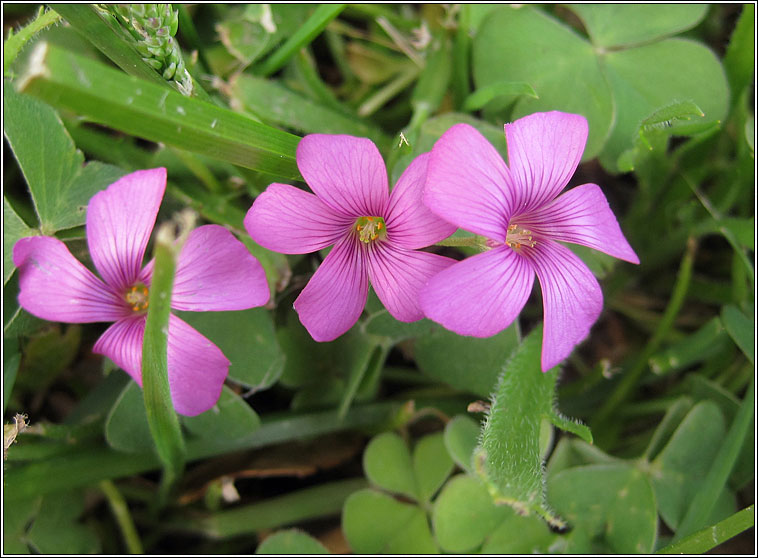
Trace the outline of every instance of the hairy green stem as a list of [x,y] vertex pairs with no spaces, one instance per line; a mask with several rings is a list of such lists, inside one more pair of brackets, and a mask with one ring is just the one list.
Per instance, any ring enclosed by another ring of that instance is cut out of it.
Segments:
[[61,20],[61,16],[53,10],[44,11],[44,7],[41,7],[36,18],[27,25],[14,33],[10,31],[8,37],[4,43],[3,55],[4,75],[8,73],[10,67],[23,47],[30,41],[35,34],[47,27]]

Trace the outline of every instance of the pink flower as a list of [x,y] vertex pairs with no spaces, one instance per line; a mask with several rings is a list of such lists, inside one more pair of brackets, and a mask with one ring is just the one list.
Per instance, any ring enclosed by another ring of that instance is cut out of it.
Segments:
[[303,254],[335,245],[294,303],[301,321],[316,341],[330,341],[343,334],[355,324],[366,304],[369,281],[390,314],[400,321],[409,322],[425,317],[418,304],[418,290],[433,275],[453,263],[451,259],[418,250],[449,236],[456,228],[426,210],[421,201],[428,154],[421,155],[407,168],[390,195],[386,169],[379,151],[370,140],[343,135],[311,134],[300,140],[296,154],[299,170],[315,195],[289,185],[273,183],[255,201],[245,219],[245,227],[253,239],[268,249],[287,254]]
[[[142,266],[143,258],[166,186],[166,169],[158,168],[130,173],[92,197],[88,207],[86,229],[91,258],[103,281],[75,259],[63,242],[55,238],[39,236],[20,239],[14,246],[13,261],[19,269],[19,304],[29,312],[43,319],[69,323],[114,322],[95,343],[93,352],[107,356],[141,385],[142,346],[153,263]],[[265,304],[270,296],[262,266],[228,230],[216,225],[205,225],[191,231],[178,259],[171,303],[175,310],[207,311],[241,310]],[[203,412],[217,403],[230,363],[218,347],[178,317],[171,315],[168,330],[168,376],[174,407],[179,414],[192,416]]]
[[586,143],[588,124],[583,116],[558,112],[531,114],[505,126],[509,167],[479,132],[465,124],[454,125],[436,143],[430,155],[424,201],[434,213],[460,227],[486,237],[490,250],[458,263],[432,278],[420,297],[421,305],[427,316],[459,334],[486,337],[502,331],[516,318],[530,296],[535,272],[541,284],[544,310],[544,332],[541,364],[544,372],[562,361],[586,336],[602,309],[602,293],[596,279],[584,263],[559,241],[581,244],[633,263],[640,261],[624,237],[603,193],[596,184],[585,184],[572,189],[559,197],[578,165]]

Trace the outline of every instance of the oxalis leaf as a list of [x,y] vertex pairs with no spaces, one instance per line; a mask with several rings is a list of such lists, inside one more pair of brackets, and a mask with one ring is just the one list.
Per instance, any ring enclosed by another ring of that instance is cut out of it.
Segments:
[[542,341],[542,326],[537,326],[507,361],[499,380],[474,458],[475,470],[483,479],[496,504],[510,506],[523,516],[535,513],[556,528],[565,528],[565,522],[555,515],[548,506],[544,490],[545,483],[542,459],[539,444],[540,422],[545,417],[559,428],[573,432],[589,443],[593,441],[589,428],[560,415],[554,406],[556,381],[558,373],[558,366],[545,373],[541,373],[540,360]]
[[39,229],[43,235],[84,224],[86,217],[86,208],[88,201],[93,195],[121,177],[124,173],[116,167],[95,162],[84,165],[84,155],[77,149],[55,110],[48,105],[26,95],[16,93],[10,82],[6,80],[3,95],[4,132],[27,182],[39,222]]

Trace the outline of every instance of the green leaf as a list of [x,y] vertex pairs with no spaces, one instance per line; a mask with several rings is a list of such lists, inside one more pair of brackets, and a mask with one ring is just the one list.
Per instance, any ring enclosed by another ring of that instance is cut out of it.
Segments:
[[4,337],[10,337],[27,335],[37,330],[45,324],[44,321],[30,314],[21,308],[18,304],[17,299],[19,291],[18,280],[18,275],[15,273],[3,287],[4,302],[3,307]]
[[343,531],[352,551],[357,554],[436,554],[438,550],[430,531],[425,513],[418,506],[401,502],[383,493],[369,489],[365,489],[352,494],[345,503],[342,516],[342,525]]
[[452,73],[451,46],[446,33],[442,32],[434,32],[424,52],[424,65],[411,95],[410,104],[413,112],[412,121],[408,127],[411,136],[415,135],[415,131],[424,120],[439,108],[448,88]]
[[694,406],[681,423],[666,446],[651,464],[651,479],[661,517],[672,530],[676,530],[688,506],[698,491],[717,452],[726,430],[723,417],[717,406],[709,401],[704,401]]
[[607,464],[617,463],[619,460],[607,454],[594,445],[589,444],[583,440],[574,438],[562,437],[551,454],[550,459],[547,465],[547,476],[553,476],[559,472],[577,466],[592,464]]
[[751,250],[754,250],[755,242],[755,218],[724,217],[719,220],[719,225],[724,227],[730,231],[741,245]]
[[386,144],[388,140],[386,135],[380,130],[355,117],[351,118],[341,113],[317,103],[287,88],[275,81],[240,73],[230,83],[230,95],[233,101],[265,122],[283,126],[305,133],[345,134],[370,138],[380,144]]
[[538,99],[539,97],[533,88],[529,83],[523,82],[504,81],[493,83],[487,86],[479,88],[468,96],[463,103],[462,110],[467,111],[472,111],[480,109],[492,101],[504,97],[516,97],[526,95]]
[[686,554],[690,555],[703,554],[730,539],[740,533],[754,526],[755,514],[754,504],[715,524],[705,528],[685,538],[658,551],[657,554]]
[[280,377],[284,368],[285,358],[277,340],[270,314],[265,308],[254,308],[249,310],[221,312],[174,312],[218,346],[230,362],[229,375],[230,379],[256,391],[264,390],[272,386]]
[[473,551],[478,548],[493,531],[507,518],[513,516],[513,511],[506,506],[496,506],[486,488],[480,479],[466,475],[459,475],[452,478],[443,488],[434,505],[432,519],[435,537],[443,551],[451,553],[464,553]]
[[585,550],[578,546],[576,542],[568,537],[561,537],[552,533],[544,522],[534,517],[525,517],[514,514],[504,520],[490,536],[480,550],[480,554],[553,554],[557,551],[564,553],[589,553],[589,544]]
[[424,319],[414,322],[400,322],[390,314],[386,309],[383,308],[375,312],[370,313],[363,321],[361,326],[364,331],[369,334],[387,338],[394,345],[401,341],[418,337],[429,333],[440,328],[440,326],[428,319]]
[[751,363],[754,363],[755,341],[754,333],[755,329],[755,320],[747,316],[734,305],[728,305],[722,308],[721,317],[724,326],[729,334]]
[[28,543],[40,554],[72,554],[81,555],[99,552],[99,540],[94,531],[76,521],[84,510],[84,496],[82,492],[69,492],[50,495],[44,498],[40,506],[40,511],[27,535]]
[[[660,151],[665,150],[668,136],[677,134],[686,135],[684,132],[680,132],[681,123],[689,121],[695,118],[701,118],[705,115],[700,108],[692,101],[677,101],[656,110],[649,116],[642,120],[633,143],[633,147],[623,152],[619,158],[618,166],[620,171],[631,171],[657,147]],[[709,123],[701,123],[707,127]]]
[[168,87],[167,82],[150,66],[143,59],[133,46],[124,39],[124,32],[115,22],[111,26],[102,18],[107,17],[93,5],[58,4],[55,9],[64,17],[66,21],[124,71],[132,75],[164,87]]
[[750,425],[754,423],[754,381],[751,379],[748,389],[737,413],[711,465],[705,478],[695,495],[674,537],[674,542],[693,533],[706,524],[716,505],[738,458]]
[[423,436],[416,444],[413,451],[413,465],[420,501],[429,502],[451,473],[454,467],[454,463],[448,454],[445,446],[442,432]]
[[30,338],[24,349],[24,359],[21,375],[18,379],[18,384],[32,391],[44,391],[66,369],[71,365],[78,354],[81,340],[81,326],[77,324],[66,325],[64,332],[59,324],[50,324],[50,326],[39,331]]
[[105,437],[109,445],[116,450],[133,453],[151,451],[154,445],[147,420],[144,401],[140,387],[134,381],[130,381],[123,389],[119,397],[109,413],[105,423]]
[[501,332],[489,338],[464,337],[443,329],[439,329],[430,334],[416,339],[414,351],[416,362],[424,374],[445,382],[454,387],[487,398],[494,388],[505,357],[518,345],[518,329],[515,323]]
[[611,93],[592,45],[565,25],[529,5],[516,8],[504,6],[490,12],[482,24],[473,42],[473,69],[474,81],[477,89],[501,82],[527,82],[539,93],[539,99],[523,96],[518,98],[508,119],[512,120],[539,111],[557,110],[585,115],[589,123],[589,136],[582,160],[589,160],[599,153],[612,126],[614,115]]
[[646,450],[643,457],[649,461],[656,457],[662,449],[668,442],[673,434],[693,405],[692,397],[683,396],[676,399],[668,408],[663,418],[655,430]]
[[699,362],[717,353],[723,347],[723,343],[727,338],[723,324],[718,317],[714,317],[699,329],[663,351],[651,357],[649,362],[651,369],[655,374],[662,375],[689,366],[694,363]]
[[297,529],[290,529],[279,531],[269,536],[260,544],[256,550],[256,554],[277,554],[300,555],[323,554],[330,554],[329,550],[317,540],[306,533]]
[[124,75],[99,63],[62,50],[48,43],[41,43],[35,49],[29,70],[20,84],[20,90],[40,98],[59,108],[63,108],[123,132],[154,141],[288,179],[300,179],[295,160],[295,151],[299,138],[257,122],[239,113],[193,98],[188,98],[166,87]]
[[39,512],[39,508],[43,499],[40,497],[34,497],[10,502],[4,500],[5,511],[2,515],[3,525],[3,554],[29,554],[30,550],[27,543],[26,530],[30,523]]
[[606,75],[612,89],[617,110],[616,123],[600,156],[601,163],[609,170],[615,170],[618,158],[627,147],[644,119],[662,107],[685,101],[693,102],[705,115],[696,124],[678,125],[677,133],[686,135],[689,129],[721,121],[726,117],[729,94],[724,70],[714,53],[700,43],[683,39],[668,39],[633,49],[608,52],[604,57]]
[[3,415],[5,415],[6,408],[14,386],[21,358],[21,354],[18,345],[18,339],[14,337],[3,337],[3,344]]
[[478,442],[479,430],[479,424],[467,415],[457,415],[452,420],[447,423],[444,433],[444,443],[449,454],[456,464],[471,474],[473,470],[472,458]]
[[48,106],[28,96],[16,93],[10,83],[6,82],[4,89],[5,134],[23,172],[32,195],[42,234],[51,234],[59,230],[84,224],[87,203],[93,195],[121,177],[123,173],[120,169],[94,162],[83,167],[85,157],[75,147],[56,112]]
[[704,18],[708,9],[707,4],[569,4],[569,8],[578,14],[585,26],[594,45],[601,47],[616,47],[637,44],[658,39],[684,31],[693,27]]
[[405,495],[416,500],[420,499],[411,456],[405,443],[398,435],[392,432],[387,432],[373,438],[366,448],[363,457],[363,468],[368,479],[373,484],[391,492]]
[[10,278],[15,268],[13,261],[13,247],[18,239],[34,235],[33,230],[28,227],[19,216],[4,197],[3,216],[3,223],[4,227],[3,236],[3,284],[5,285]]
[[221,438],[235,439],[249,435],[260,427],[260,419],[247,402],[225,385],[217,404],[212,408],[205,412],[193,417],[182,417],[182,423],[189,432],[201,438]]
[[[511,506],[523,515],[535,513],[553,525],[562,526],[561,520],[555,516],[549,508],[544,493],[544,474],[540,446],[541,421],[546,417],[558,427],[577,432],[587,428],[560,416],[554,408],[555,388],[558,366],[543,374],[541,367],[542,327],[538,326],[524,340],[505,364],[474,458],[477,471],[482,477],[496,502]],[[516,461],[514,455],[520,456]]]
[[602,537],[612,552],[626,554],[651,552],[656,539],[657,517],[654,492],[645,475],[626,464],[603,464],[571,468],[558,473],[548,478],[548,490],[553,504],[575,529],[580,529],[586,532],[590,538]]
[[739,19],[731,36],[723,61],[735,103],[739,98],[740,92],[749,87],[753,78],[755,63],[755,4],[744,4]]
[[220,39],[230,54],[246,66],[257,60],[271,50],[282,40],[296,31],[303,23],[312,9],[310,5],[253,4],[233,7],[226,13],[224,20],[217,23],[216,28]]

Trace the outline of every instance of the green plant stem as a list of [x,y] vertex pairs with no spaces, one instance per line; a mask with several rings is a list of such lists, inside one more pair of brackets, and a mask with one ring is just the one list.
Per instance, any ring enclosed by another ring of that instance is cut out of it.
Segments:
[[320,4],[309,19],[292,34],[286,42],[269,57],[255,70],[256,74],[265,77],[269,76],[284,66],[288,61],[299,49],[308,44],[345,8],[345,4]]
[[358,114],[362,117],[369,116],[378,110],[414,81],[419,74],[420,70],[416,65],[410,65],[407,69],[399,74],[392,80],[366,100],[361,105],[358,109]]
[[129,554],[142,554],[144,553],[141,541],[137,532],[126,502],[123,496],[116,487],[112,481],[104,480],[98,484],[101,490],[105,496],[113,513],[117,523],[122,533],[127,550]]
[[467,237],[449,237],[436,243],[435,246],[454,247],[471,247],[481,249],[486,248],[485,240],[484,237],[478,236],[469,236]]
[[164,224],[159,229],[156,236],[154,266],[150,288],[149,303],[144,335],[142,361],[142,374],[143,392],[148,422],[158,455],[164,466],[164,473],[159,503],[164,503],[173,484],[180,478],[184,467],[185,447],[178,419],[173,406],[168,378],[167,361],[167,346],[171,298],[177,257],[183,241],[191,226],[184,229],[185,236],[176,244],[171,231],[172,224]]
[[35,19],[25,26],[14,33],[10,30],[8,38],[4,41],[3,56],[3,74],[7,74],[14,61],[21,50],[32,38],[37,33],[47,27],[61,20],[61,16],[56,12],[52,10],[44,11],[44,7],[41,7]]
[[608,422],[611,416],[633,393],[641,377],[649,365],[649,360],[657,351],[661,343],[672,329],[674,321],[684,302],[691,279],[697,245],[695,240],[690,237],[687,243],[684,255],[682,259],[670,300],[660,321],[657,326],[655,331],[631,369],[625,373],[616,388],[596,414],[592,422],[592,426],[597,438],[602,439],[601,432],[608,432]]
[[341,511],[344,501],[353,493],[367,486],[367,482],[363,477],[324,484],[294,492],[257,503],[215,513],[201,519],[185,518],[174,523],[175,527],[198,531],[212,538],[225,538],[237,536],[264,529],[270,529],[311,519],[337,514]]

